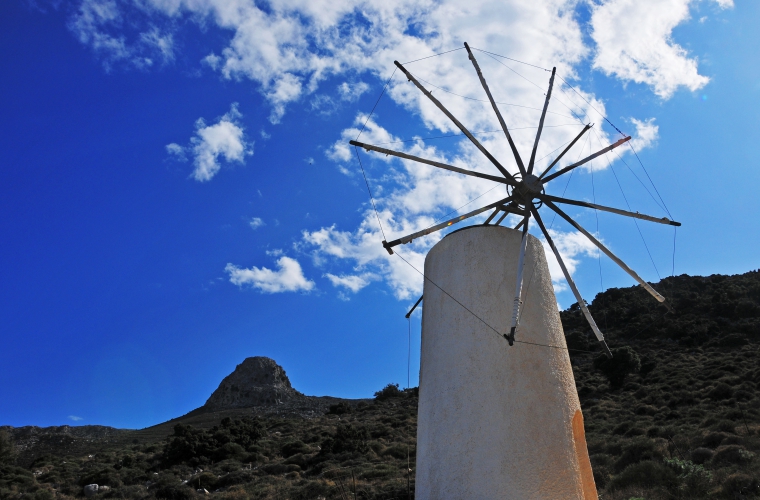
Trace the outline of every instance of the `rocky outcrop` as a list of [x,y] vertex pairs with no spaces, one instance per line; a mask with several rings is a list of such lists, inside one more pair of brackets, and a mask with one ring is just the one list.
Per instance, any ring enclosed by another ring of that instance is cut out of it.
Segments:
[[208,399],[203,407],[214,410],[276,405],[305,397],[293,388],[283,368],[276,363],[273,359],[265,357],[252,357],[246,359],[228,376],[221,383],[217,389]]

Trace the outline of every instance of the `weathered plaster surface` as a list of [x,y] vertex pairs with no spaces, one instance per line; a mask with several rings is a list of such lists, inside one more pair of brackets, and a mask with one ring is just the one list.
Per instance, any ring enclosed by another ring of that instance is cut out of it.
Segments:
[[416,499],[596,500],[597,496],[582,432],[582,418],[574,380],[543,248],[538,240],[530,235],[526,253],[523,292],[523,311],[516,340],[559,347],[555,348],[519,343],[512,346],[475,315],[502,334],[509,331],[521,233],[504,227],[477,226],[450,234],[432,248],[425,261],[425,274],[417,454]]

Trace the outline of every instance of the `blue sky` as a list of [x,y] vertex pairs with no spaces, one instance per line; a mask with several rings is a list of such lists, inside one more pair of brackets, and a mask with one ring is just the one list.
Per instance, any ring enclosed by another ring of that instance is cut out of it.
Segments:
[[[632,136],[646,173],[628,148],[576,171],[566,195],[647,213],[666,216],[645,175],[650,176],[674,218],[684,223],[676,235],[675,274],[734,274],[758,268],[758,126],[760,4],[736,0],[609,0],[592,3],[568,0],[449,2],[389,2],[205,0],[90,0],[59,2],[13,0],[0,4],[0,148],[0,333],[0,425],[100,424],[136,428],[164,421],[202,405],[224,376],[247,356],[268,355],[283,365],[296,388],[307,394],[365,398],[391,381],[406,385],[407,323],[403,315],[421,293],[422,279],[399,258],[387,256],[356,157],[346,144],[368,122],[360,139],[490,173],[496,173],[461,137],[423,139],[454,133],[454,127],[397,73],[368,121],[368,115],[394,69],[393,60],[409,61],[470,45],[556,71],[578,91],[556,86],[538,157],[548,156],[591,121],[595,128],[566,160],[608,145],[617,135],[600,114]],[[504,196],[493,184],[361,152],[361,156],[389,240],[425,227],[455,209],[469,210]],[[492,112],[477,99],[485,98],[463,49],[406,65],[414,74],[440,89],[433,92],[511,169],[516,171]],[[529,156],[540,110],[549,72],[475,52],[524,157]],[[652,259],[632,221],[599,213],[599,236],[648,281],[672,274],[673,230],[639,223]],[[633,281],[603,257],[600,262],[589,244],[557,220],[553,233],[587,301],[604,287],[633,285]],[[418,268],[439,233],[399,249]],[[559,306],[575,302],[552,261]],[[412,386],[418,369],[419,320],[412,319]],[[594,211],[569,210],[586,228],[598,230]],[[565,183],[556,181],[549,193],[561,196]]]

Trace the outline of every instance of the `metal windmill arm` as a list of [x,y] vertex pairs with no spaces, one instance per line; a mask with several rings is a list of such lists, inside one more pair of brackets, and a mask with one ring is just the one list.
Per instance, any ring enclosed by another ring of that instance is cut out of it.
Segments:
[[539,175],[539,179],[543,178],[558,162],[574,145],[593,125],[588,123],[581,132],[572,141],[562,152],[559,156],[557,156],[551,164]]
[[532,174],[537,150],[544,123],[545,117],[551,96],[556,69],[554,66],[550,79],[549,86],[538,128],[527,171],[530,174]]
[[581,201],[569,199],[548,195],[539,194],[537,197],[542,200],[573,205],[600,210],[625,216],[662,224],[677,226],[681,226],[680,222],[673,221],[665,217],[659,218],[643,214],[618,209]]
[[485,148],[447,109],[443,104],[439,101],[426,89],[422,86],[412,74],[405,69],[401,63],[394,61],[396,65],[416,87],[442,111],[487,158],[491,161],[507,180],[509,184],[514,185],[518,184],[513,177]]
[[552,202],[548,200],[543,200],[545,204],[583,234],[603,252],[639,283],[643,287],[657,300],[662,303],[667,300],[655,290],[634,271],[608,249],[592,235]]
[[531,212],[527,211],[523,219],[522,237],[519,254],[515,294],[510,332],[506,337],[510,346],[514,344],[516,330],[519,323],[522,300],[521,294],[522,290],[524,264],[524,260],[527,242],[528,230],[528,224]]
[[408,319],[411,316],[413,312],[423,300],[424,295],[422,296],[420,296],[420,297],[409,311],[404,317]]
[[[402,244],[408,243],[415,239],[445,228],[466,219],[474,216],[498,206],[504,205],[513,199],[510,196],[481,208],[431,227],[403,237],[390,242],[383,241],[383,247],[387,250],[389,254],[393,254],[392,247]],[[501,209],[522,213],[522,211],[514,209],[510,207],[504,207]]]
[[489,225],[489,224],[494,217],[501,211],[501,207],[497,207],[488,218],[484,221],[483,225]]
[[511,149],[515,158],[518,167],[523,177],[526,175],[525,167],[508,130],[508,128],[495,102],[477,61],[468,44],[465,41],[464,45],[468,53],[470,59],[477,73],[481,83],[486,93],[496,115],[509,143]]
[[612,355],[602,333],[595,322],[587,307],[585,302],[570,275],[559,253],[538,212],[532,205],[531,210],[539,226],[555,256],[559,264],[567,282],[571,289],[575,297],[577,302],[596,337],[602,344],[608,358],[612,358]]
[[500,225],[503,220],[508,216],[510,212],[508,211],[504,211],[504,212],[500,217],[495,224],[496,226]]
[[360,147],[368,151],[373,151],[406,159],[433,166],[451,171],[485,179],[505,184],[509,183],[505,178],[482,173],[461,168],[435,161],[426,159],[400,152],[351,140],[348,144],[355,146]]
[[577,167],[582,165],[593,159],[614,149],[625,143],[632,138],[629,136],[619,140],[615,143],[581,160],[562,169],[555,173],[550,175],[543,180],[544,184],[572,170]]

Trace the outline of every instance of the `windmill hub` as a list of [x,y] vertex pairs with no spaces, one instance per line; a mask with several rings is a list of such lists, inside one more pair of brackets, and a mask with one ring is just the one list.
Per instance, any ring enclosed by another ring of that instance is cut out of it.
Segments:
[[535,198],[537,195],[541,194],[544,188],[541,180],[535,175],[528,173],[525,178],[520,180],[513,191],[513,195],[518,199],[518,203],[525,205]]

